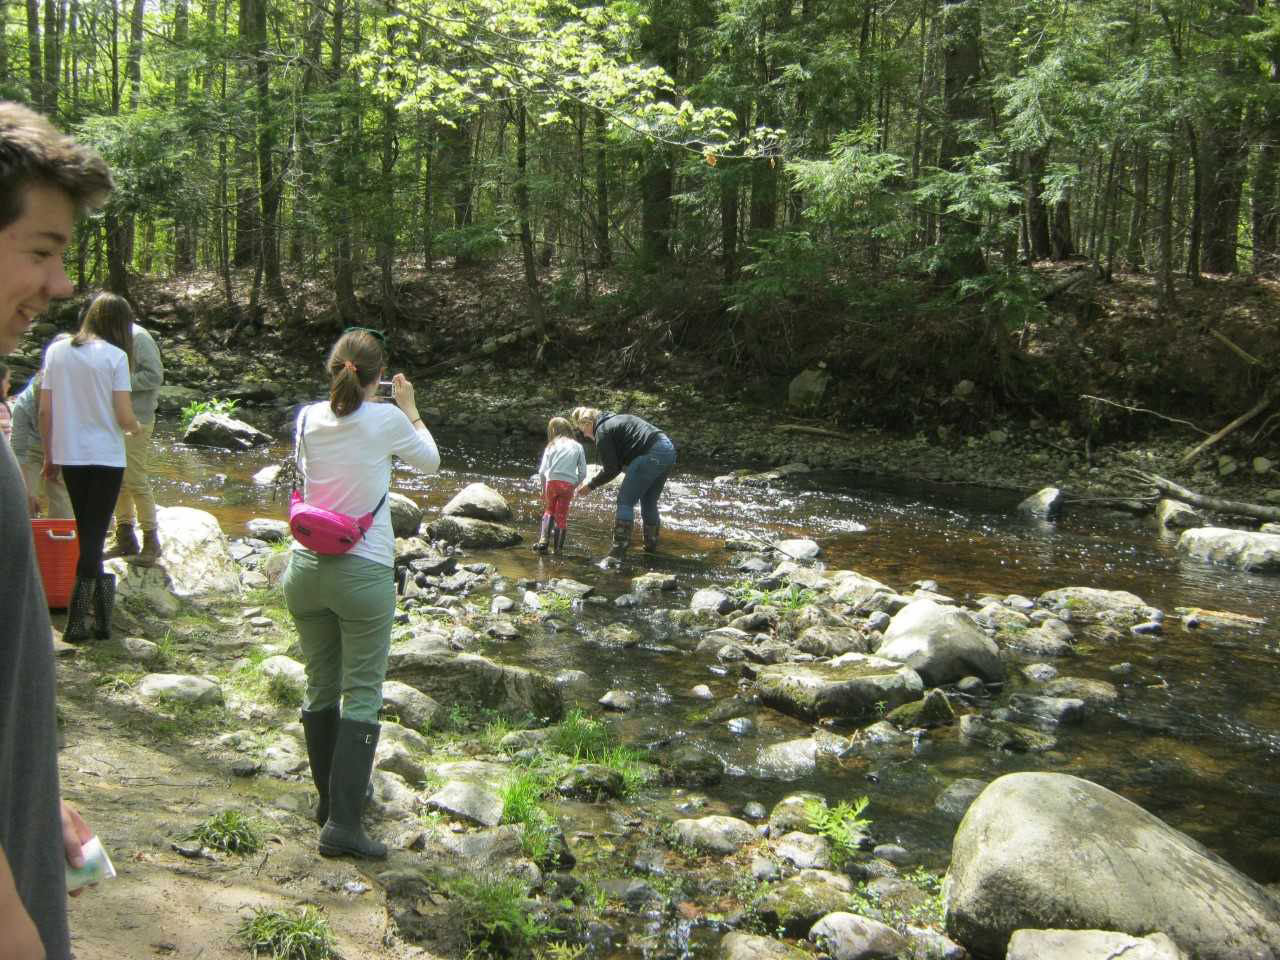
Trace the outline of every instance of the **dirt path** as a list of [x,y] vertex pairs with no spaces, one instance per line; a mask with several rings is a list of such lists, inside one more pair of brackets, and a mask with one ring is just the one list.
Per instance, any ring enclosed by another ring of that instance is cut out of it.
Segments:
[[[375,882],[353,861],[323,859],[315,850],[316,829],[303,814],[309,799],[307,785],[262,778],[243,780],[232,778],[226,758],[215,756],[208,741],[154,736],[147,732],[138,715],[105,692],[85,665],[67,658],[60,662],[60,708],[66,745],[60,755],[63,792],[98,833],[119,875],[71,900],[70,912],[75,960],[169,957],[197,960],[241,960],[250,954],[235,935],[238,928],[257,908],[293,912],[309,904],[323,913],[335,937],[338,954],[345,960],[376,957],[397,960],[431,957],[426,951],[400,943],[391,933],[383,895]],[[176,852],[172,846],[213,813],[232,808],[254,816],[266,840],[265,849],[248,857],[220,854],[191,859]]]

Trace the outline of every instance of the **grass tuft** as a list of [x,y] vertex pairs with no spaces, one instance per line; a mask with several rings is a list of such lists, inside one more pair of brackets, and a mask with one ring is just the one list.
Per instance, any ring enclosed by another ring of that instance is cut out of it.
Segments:
[[265,956],[277,960],[326,960],[336,957],[334,938],[324,917],[314,907],[304,907],[297,915],[291,915],[270,909],[259,909],[242,923],[237,934],[255,958]]
[[244,855],[254,853],[262,847],[263,839],[252,818],[234,810],[226,810],[211,816],[187,835],[186,839],[198,841],[203,846],[226,852]]

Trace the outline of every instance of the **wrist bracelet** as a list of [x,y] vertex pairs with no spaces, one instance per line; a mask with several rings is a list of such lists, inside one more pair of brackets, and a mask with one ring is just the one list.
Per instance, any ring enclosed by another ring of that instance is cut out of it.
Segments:
[[422,418],[420,416],[411,422],[411,426],[418,423],[423,423],[424,427],[425,424]]

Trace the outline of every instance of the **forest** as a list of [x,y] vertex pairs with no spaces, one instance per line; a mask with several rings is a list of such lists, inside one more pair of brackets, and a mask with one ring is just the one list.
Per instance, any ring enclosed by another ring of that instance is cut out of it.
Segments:
[[[1275,276],[1280,258],[1280,15],[1263,0],[612,0],[596,4],[534,0],[30,0],[0,4],[0,96],[31,103],[102,150],[119,185],[102,217],[84,222],[73,249],[72,279],[128,294],[131,278],[212,272],[255,318],[267,303],[289,304],[292,283],[310,280],[329,288],[337,319],[404,326],[414,318],[399,302],[403,275],[508,256],[518,266],[530,318],[589,304],[605,285],[664,285],[670,297],[692,282],[713,288],[715,327],[735,358],[761,359],[803,337],[804,314],[883,316],[908,329],[922,318],[965,318],[967,337],[1003,358],[1010,336],[1044,314],[1045,296],[1031,269],[1037,262],[1081,259],[1105,283],[1121,271],[1149,276],[1158,309],[1177,310],[1179,293],[1209,275]],[[373,309],[356,298],[360,276],[371,279]],[[232,274],[253,279],[233,290]]]

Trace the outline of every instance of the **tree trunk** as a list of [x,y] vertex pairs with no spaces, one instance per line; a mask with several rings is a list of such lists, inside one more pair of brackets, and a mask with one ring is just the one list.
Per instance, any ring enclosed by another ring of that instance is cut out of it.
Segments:
[[[183,275],[193,272],[195,268],[197,240],[197,228],[195,216],[179,215],[173,224],[174,236],[174,269],[176,274]],[[185,54],[189,40],[189,0],[177,0],[174,18],[174,43],[180,56]],[[174,100],[177,111],[181,114],[187,109],[189,94],[189,71],[184,61],[177,65],[174,81]]]
[[104,218],[107,234],[108,272],[108,291],[131,300],[129,289],[127,248],[124,219],[108,206]]
[[544,357],[543,348],[546,342],[545,331],[545,317],[539,284],[530,217],[527,151],[527,114],[523,96],[517,98],[515,122],[517,141],[516,159],[517,163],[517,174],[514,189],[514,198],[518,216],[523,267],[531,314],[538,329],[538,346],[535,359],[540,365]]
[[0,0],[0,84],[11,84],[7,37],[8,9],[8,0]]
[[722,172],[719,177],[720,183],[721,236],[723,279],[726,284],[733,283],[738,277],[738,261],[737,238],[739,215],[739,189],[735,176]]
[[1160,300],[1167,310],[1174,306],[1176,299],[1173,277],[1174,266],[1173,257],[1173,219],[1174,191],[1178,159],[1174,144],[1176,131],[1171,130],[1165,163],[1164,178],[1160,207]]
[[394,100],[385,97],[380,115],[382,120],[380,161],[381,165],[381,207],[378,225],[377,253],[380,272],[381,316],[384,329],[390,330],[394,325],[398,310],[396,301],[393,271],[396,248],[397,220],[394,171],[396,155],[397,110]]
[[126,68],[126,79],[129,86],[129,112],[137,112],[141,93],[141,65],[143,49],[143,20],[145,0],[134,0],[130,22],[130,37]]
[[[1241,197],[1248,159],[1248,130],[1245,124],[1245,111],[1229,93],[1208,110],[1203,134],[1200,166],[1203,170],[1200,192],[1203,222],[1203,256],[1201,267],[1208,272],[1226,274],[1236,272]],[[1221,90],[1230,91],[1244,82],[1252,83],[1258,66],[1252,54],[1242,52],[1239,43],[1223,44],[1218,70]],[[1251,18],[1256,12],[1257,0],[1234,0],[1235,10],[1225,9],[1219,23],[1228,24],[1238,18]]]
[[1215,111],[1206,125],[1197,173],[1201,181],[1203,235],[1201,267],[1204,271],[1221,274],[1234,273],[1237,267],[1237,242],[1241,197],[1247,158],[1247,149],[1243,128],[1243,112],[1237,108]]
[[[980,17],[978,0],[944,0],[943,10],[944,92],[944,114],[939,161],[939,168],[949,171],[960,171],[974,151],[974,143],[962,138],[962,128],[983,117],[983,107],[978,88],[980,69]],[[986,272],[980,241],[981,223],[953,215],[944,222],[947,263],[943,271],[953,280]]]
[[297,267],[306,260],[314,225],[312,211],[312,196],[319,174],[317,150],[313,145],[312,117],[313,101],[320,81],[325,10],[321,0],[308,0],[306,7],[307,20],[304,44],[305,57],[300,102],[296,112],[295,141],[300,171],[293,195],[292,235],[290,249],[290,261]]
[[44,11],[44,29],[43,84],[41,108],[47,116],[56,116],[58,112],[59,88],[59,81],[61,69],[61,27],[64,17],[60,15],[60,5],[58,0],[45,0]]
[[642,209],[641,224],[642,239],[641,257],[646,269],[655,270],[670,257],[670,237],[672,221],[672,197],[674,177],[671,161],[665,150],[657,147],[645,162],[641,178]]
[[1133,201],[1130,216],[1126,252],[1126,259],[1129,270],[1140,272],[1146,268],[1146,260],[1143,248],[1143,239],[1146,227],[1150,157],[1146,146],[1139,146],[1134,163]]
[[[674,163],[669,150],[658,144],[650,147],[641,161],[640,187],[642,205],[641,222],[641,262],[647,270],[655,270],[670,259],[673,219]],[[650,23],[642,29],[640,37],[641,49],[650,60],[665,71],[674,80],[678,80],[680,34],[678,25],[681,21],[674,0],[652,0]],[[666,92],[659,95],[670,101],[674,100],[674,93]]]
[[1069,193],[1054,203],[1053,209],[1051,241],[1052,257],[1057,260],[1069,259],[1077,254],[1072,235],[1071,210]]
[[1191,198],[1192,210],[1185,271],[1187,276],[1194,284],[1198,284],[1200,279],[1203,230],[1203,201],[1204,197],[1203,170],[1198,135],[1192,123],[1188,119],[1185,123],[1185,130],[1189,144],[1188,159],[1192,173]]
[[1028,239],[1032,260],[1044,260],[1050,258],[1052,251],[1049,226],[1049,214],[1043,200],[1043,178],[1048,145],[1028,152],[1026,160],[1027,177],[1025,187],[1025,204]]
[[44,90],[42,66],[40,11],[39,0],[27,0],[26,6],[27,14],[27,33],[30,95],[32,103],[40,105],[44,102]]
[[597,109],[592,111],[594,135],[595,187],[594,243],[595,253],[595,264],[598,269],[606,267],[613,263],[610,230],[609,192],[607,145],[607,119],[603,111]]
[[[355,132],[346,133],[342,111],[336,111],[334,121],[334,138],[331,210],[333,214],[333,256],[336,304],[340,318],[345,324],[359,323],[360,311],[354,290],[354,269],[351,240],[351,198],[348,177],[348,171]],[[344,69],[344,56],[346,0],[333,0],[333,42],[331,66],[331,78],[335,87],[340,86]]]
[[256,94],[259,191],[261,200],[260,221],[258,229],[258,250],[263,275],[269,294],[279,300],[285,299],[280,266],[278,234],[277,230],[279,209],[282,197],[282,183],[275,171],[274,154],[276,143],[276,129],[271,100],[269,58],[267,47],[267,0],[243,0],[252,4],[252,37]]

